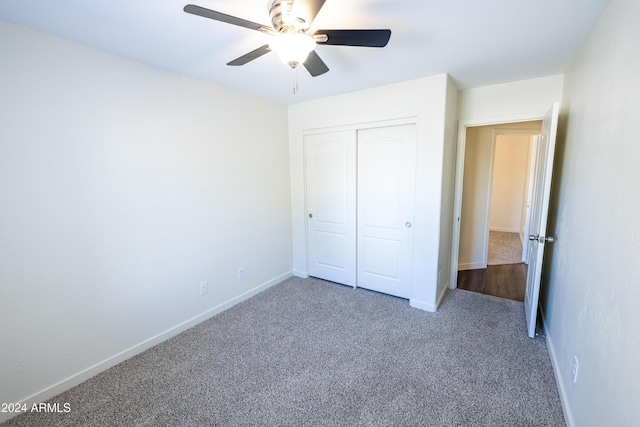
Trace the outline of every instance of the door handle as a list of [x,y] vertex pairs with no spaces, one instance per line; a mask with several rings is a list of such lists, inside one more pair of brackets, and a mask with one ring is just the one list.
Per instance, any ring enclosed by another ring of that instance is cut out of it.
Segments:
[[555,240],[555,238],[550,236],[530,235],[529,238],[530,241],[537,241],[540,243],[553,243]]

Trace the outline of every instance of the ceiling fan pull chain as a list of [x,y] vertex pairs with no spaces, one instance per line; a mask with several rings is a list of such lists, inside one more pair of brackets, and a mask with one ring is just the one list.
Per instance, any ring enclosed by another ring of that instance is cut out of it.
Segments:
[[298,92],[299,91],[298,86],[297,71],[297,67],[292,69],[293,73],[293,95],[296,95]]

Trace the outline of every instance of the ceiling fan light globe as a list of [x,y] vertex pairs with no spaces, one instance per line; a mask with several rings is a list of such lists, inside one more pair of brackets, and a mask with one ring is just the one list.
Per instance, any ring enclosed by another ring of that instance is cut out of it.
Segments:
[[313,37],[303,33],[282,33],[274,36],[269,44],[269,48],[276,53],[281,61],[293,68],[305,62],[310,52],[314,50],[316,43]]

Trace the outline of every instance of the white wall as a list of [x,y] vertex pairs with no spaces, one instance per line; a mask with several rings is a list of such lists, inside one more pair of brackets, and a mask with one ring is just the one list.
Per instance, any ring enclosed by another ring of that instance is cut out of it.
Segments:
[[477,124],[486,124],[509,121],[521,121],[535,119],[541,119],[554,102],[558,101],[562,95],[563,81],[563,74],[545,77],[525,80],[470,89],[459,92],[459,119],[463,122],[473,122]]
[[[451,107],[451,91],[455,89],[446,74],[406,82],[293,105],[289,107],[289,131],[291,164],[294,273],[303,277],[308,273],[305,242],[305,217],[303,147],[303,131],[308,130],[361,124],[405,118],[416,118],[418,125],[417,167],[417,182],[414,230],[414,279],[411,304],[429,310],[435,310],[437,306],[437,286],[440,239],[440,226],[443,180],[443,159],[445,155],[445,130],[448,99]],[[450,208],[442,206],[446,211]]]
[[[254,292],[287,277],[291,271],[291,212],[286,107],[176,75],[0,21],[0,205],[0,402],[44,399],[107,367]],[[210,290],[206,296],[199,296],[199,282],[208,281]],[[246,278],[237,280],[236,267],[246,268]]]
[[[571,424],[577,426],[637,426],[640,419],[640,277],[640,199],[638,187],[640,180],[640,120],[640,85],[637,80],[640,75],[640,3],[636,0],[611,0],[593,31],[566,74],[559,142],[557,150],[549,233],[557,238],[545,255],[544,276],[541,300],[548,341],[563,399]],[[580,367],[577,383],[572,382],[573,356],[578,357]]]
[[497,231],[521,233],[523,213],[526,207],[525,188],[528,172],[530,135],[506,135],[496,135],[491,191],[489,223],[489,229]]

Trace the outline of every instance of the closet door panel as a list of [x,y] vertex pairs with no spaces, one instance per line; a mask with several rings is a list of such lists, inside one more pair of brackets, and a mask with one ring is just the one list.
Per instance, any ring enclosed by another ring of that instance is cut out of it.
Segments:
[[308,256],[309,275],[355,287],[356,277],[356,137],[355,131],[305,135],[305,152]]
[[367,236],[362,236],[362,250],[359,255],[361,258],[362,275],[369,278],[373,277],[400,280],[400,270],[401,266],[399,260],[401,257],[401,241],[390,238],[375,238]]
[[415,167],[416,133],[415,124],[359,130],[357,135],[358,141],[358,172],[357,243],[358,247],[357,268],[357,286],[405,298],[410,298],[412,281],[413,221],[415,190]]

